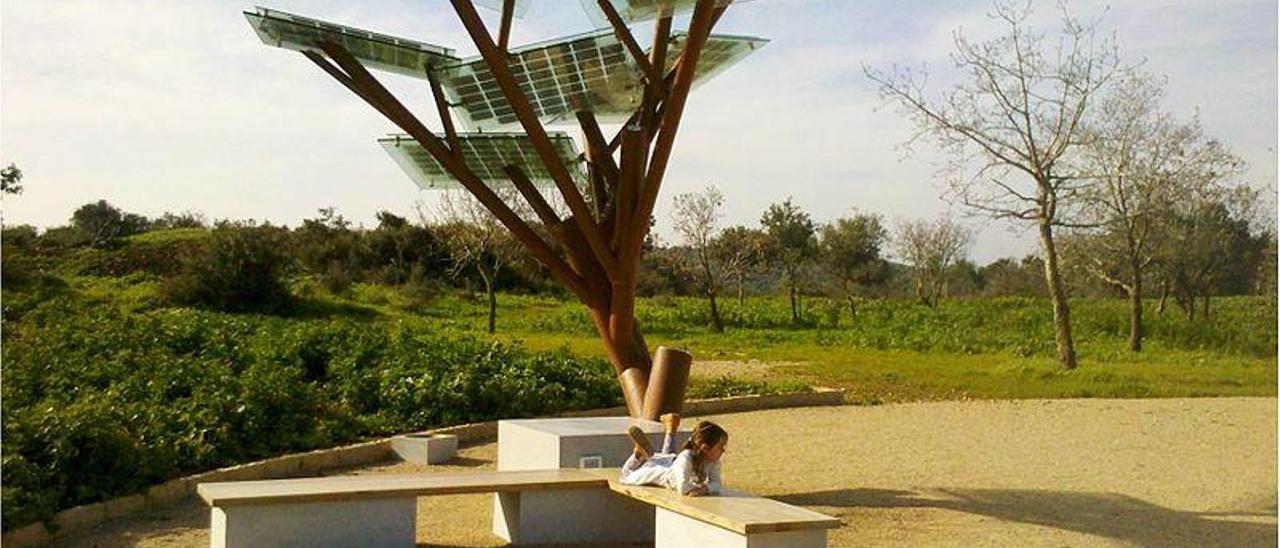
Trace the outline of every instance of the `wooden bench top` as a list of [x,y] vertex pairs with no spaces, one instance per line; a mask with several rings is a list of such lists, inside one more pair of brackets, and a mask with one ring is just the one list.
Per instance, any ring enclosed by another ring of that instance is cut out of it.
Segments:
[[575,469],[528,471],[495,471],[436,474],[340,476],[333,477],[206,483],[199,484],[196,491],[209,506],[218,506],[392,498],[407,496],[421,496],[584,488],[607,488],[607,480],[599,474]]
[[592,470],[588,472],[608,481],[610,490],[642,502],[665,509],[745,535],[760,533],[818,529],[833,529],[842,526],[839,519],[803,508],[746,493],[729,490],[719,495],[699,497],[684,496],[664,487],[624,485],[617,481],[618,473],[614,470]]
[[622,495],[745,535],[772,532],[837,528],[842,524],[838,519],[803,508],[745,493],[729,491],[720,495],[703,497],[687,497],[662,487],[624,485],[618,482],[618,471],[613,469],[593,470],[559,469],[528,471],[495,471],[436,474],[345,476],[275,480],[244,481],[198,484],[198,493],[208,505],[218,507],[241,505],[314,502],[443,495],[563,489],[606,488]]

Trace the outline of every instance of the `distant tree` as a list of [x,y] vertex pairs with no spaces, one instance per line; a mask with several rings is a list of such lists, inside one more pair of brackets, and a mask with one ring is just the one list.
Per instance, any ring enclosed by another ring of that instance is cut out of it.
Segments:
[[1197,120],[1183,125],[1159,109],[1165,86],[1150,75],[1135,71],[1120,81],[1098,104],[1098,115],[1088,129],[1090,137],[1082,157],[1096,183],[1081,190],[1081,219],[1098,229],[1073,239],[1071,244],[1081,248],[1072,253],[1089,273],[1126,294],[1130,302],[1130,351],[1137,352],[1142,349],[1144,279],[1153,261],[1155,242],[1165,237],[1159,229],[1173,225],[1160,223],[1161,216],[1176,206],[1220,188],[1243,169],[1243,162],[1219,143],[1205,137]]
[[1267,231],[1262,235],[1263,244],[1262,255],[1255,271],[1253,289],[1254,293],[1261,296],[1277,297],[1277,238],[1275,232]]
[[351,223],[332,207],[318,209],[319,217],[304,219],[301,225],[293,231],[291,242],[300,267],[306,272],[318,278],[328,291],[335,294],[344,292],[356,281],[361,264],[363,245],[361,235],[350,229]]
[[694,264],[691,270],[700,287],[700,291],[708,300],[713,331],[718,333],[724,330],[716,300],[719,291],[722,272],[716,263],[713,251],[713,243],[719,230],[718,225],[722,216],[723,196],[715,186],[709,186],[701,192],[680,194],[674,197],[673,223],[675,230],[691,253]]
[[984,283],[981,269],[971,260],[964,258],[959,258],[946,272],[947,282],[944,286],[945,290],[943,298],[949,298],[959,296],[969,296],[977,294],[981,289]]
[[71,219],[72,225],[84,231],[89,237],[90,244],[95,247],[102,247],[119,238],[143,232],[148,229],[148,220],[139,214],[125,213],[103,200],[92,203],[83,205],[74,212]]
[[1001,258],[980,268],[982,283],[982,295],[997,297],[1011,296],[1020,297],[1043,297],[1047,296],[1043,282],[1043,261],[1035,255],[1029,255],[1020,260],[1012,258]]
[[1068,156],[1085,141],[1084,130],[1099,93],[1124,70],[1113,40],[1098,36],[1096,25],[1082,23],[1063,9],[1061,36],[1050,39],[1029,29],[1030,4],[1015,5],[1003,0],[994,0],[991,18],[1005,28],[1003,35],[986,42],[972,42],[957,30],[952,58],[963,80],[938,99],[925,95],[923,75],[900,69],[889,73],[865,67],[864,73],[877,84],[886,100],[898,104],[920,132],[911,141],[930,136],[952,159],[945,168],[951,193],[965,205],[994,218],[1028,223],[1038,228],[1045,268],[1045,279],[1053,306],[1058,363],[1065,369],[1075,368],[1077,361],[1072,335],[1067,295],[1060,276],[1054,228],[1068,223],[1064,216],[1085,180],[1072,172]]
[[813,260],[817,250],[815,237],[816,227],[809,214],[793,204],[791,198],[787,198],[784,202],[770,205],[761,218],[761,223],[769,240],[768,256],[771,262],[781,268],[788,293],[792,321],[796,323],[800,322],[800,314],[798,296],[799,278],[805,266]]
[[[499,274],[523,255],[523,248],[505,228],[474,198],[468,194],[450,191],[441,196],[440,215],[443,222],[435,227],[434,232],[440,236],[452,260],[452,273],[458,276],[470,271],[479,277],[484,287],[488,305],[487,331],[492,334],[496,331],[496,320],[497,304],[495,283]],[[515,204],[514,196],[505,194],[504,201]]]
[[819,242],[819,256],[823,265],[837,282],[842,296],[847,304],[851,321],[856,321],[857,309],[856,299],[860,287],[881,282],[888,276],[887,262],[880,255],[888,235],[879,216],[871,214],[859,214],[851,217],[840,218],[822,227]]
[[735,226],[722,231],[716,239],[713,246],[717,260],[726,276],[731,278],[735,281],[737,298],[739,305],[744,304],[746,278],[763,262],[768,246],[767,235],[759,229],[753,229],[740,226]]
[[1262,259],[1266,245],[1265,236],[1256,236],[1250,231],[1252,209],[1258,202],[1258,191],[1245,187],[1237,187],[1177,203],[1162,215],[1162,231],[1166,235],[1157,246],[1154,262],[1159,273],[1167,282],[1172,295],[1189,319],[1195,320],[1197,305],[1201,307],[1200,318],[1210,318],[1210,300],[1224,281],[1230,277],[1252,269]]
[[924,220],[904,221],[897,225],[892,242],[897,257],[911,267],[916,296],[928,307],[936,307],[947,291],[947,279],[953,265],[965,256],[972,240],[971,232],[947,218],[943,218],[932,222]]
[[187,211],[178,214],[167,212],[152,221],[151,226],[152,230],[165,229],[194,228],[204,228],[208,226],[207,220],[203,214],[195,212]]
[[23,176],[22,170],[12,163],[0,170],[0,193],[7,194],[21,194],[23,190],[21,183]]

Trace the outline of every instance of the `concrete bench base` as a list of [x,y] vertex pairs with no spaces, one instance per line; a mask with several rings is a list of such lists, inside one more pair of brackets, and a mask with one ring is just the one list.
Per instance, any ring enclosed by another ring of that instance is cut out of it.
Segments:
[[656,508],[655,546],[665,548],[706,548],[710,547],[739,548],[822,548],[826,546],[826,530],[820,529],[742,534],[662,508]]
[[632,543],[652,542],[654,535],[654,507],[616,494],[607,489],[583,489],[577,490],[537,491],[498,493],[494,496],[493,533],[513,544]]
[[243,505],[212,508],[211,548],[302,547],[342,547],[357,546],[383,548],[415,546],[416,497]]

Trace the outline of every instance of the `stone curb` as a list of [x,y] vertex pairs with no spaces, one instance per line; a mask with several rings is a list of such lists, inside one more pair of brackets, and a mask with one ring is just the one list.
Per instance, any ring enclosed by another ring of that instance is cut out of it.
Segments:
[[[56,534],[51,534],[42,522],[4,533],[0,544],[17,548],[50,544],[57,535],[87,530],[110,520],[128,516],[141,510],[168,506],[195,495],[198,483],[254,480],[312,476],[330,470],[387,461],[395,457],[391,447],[391,437],[355,444],[281,456],[219,469],[172,480],[149,488],[146,492],[67,509],[53,516]],[[844,405],[845,390],[815,387],[812,392],[755,396],[742,396],[685,401],[682,414],[692,416],[746,412],[777,408]],[[414,434],[449,434],[457,436],[460,443],[476,443],[494,440],[497,435],[497,420],[438,428]],[[628,413],[625,405],[609,408],[568,412],[553,416],[566,418],[624,416]]]

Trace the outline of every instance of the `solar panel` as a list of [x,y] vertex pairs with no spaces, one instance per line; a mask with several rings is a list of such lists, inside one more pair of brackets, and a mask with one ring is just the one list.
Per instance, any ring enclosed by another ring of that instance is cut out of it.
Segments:
[[[622,122],[633,112],[641,99],[643,90],[642,74],[611,30],[607,29],[550,42],[532,45],[510,51],[509,67],[518,86],[524,91],[536,116],[545,124],[573,122],[576,110],[592,110],[600,122]],[[462,126],[473,131],[491,131],[511,128],[519,124],[515,114],[485,63],[480,59],[470,59],[441,70],[446,96]],[[704,48],[695,83],[703,82],[727,68],[767,42],[759,38],[713,35]],[[669,68],[683,49],[686,39],[684,33],[676,33],[669,47],[668,62]]]
[[260,38],[267,45],[298,51],[320,51],[318,45],[321,41],[328,40],[341,45],[365,66],[407,76],[426,79],[426,64],[444,65],[456,63],[458,59],[452,49],[309,18],[258,6],[255,12],[243,12]]
[[[509,133],[465,133],[458,136],[466,164],[483,182],[492,187],[511,186],[510,180],[502,169],[509,165],[519,166],[536,186],[553,186],[554,182],[526,134]],[[418,143],[409,135],[399,134],[378,139],[379,143],[419,187],[425,190],[461,188],[457,180]],[[585,171],[576,146],[572,138],[565,132],[549,132],[548,136],[576,182],[585,181]]]
[[[631,23],[656,19],[661,12],[668,11],[675,15],[690,12],[695,6],[698,0],[608,0],[614,9],[624,21]],[[604,27],[610,24],[604,13],[600,8],[597,0],[580,0],[583,8],[597,27]],[[716,0],[715,4],[720,7],[730,4],[735,0]]]
[[[699,60],[693,84],[695,88],[717,76],[769,42],[768,39],[756,37],[725,35],[711,35],[699,54]],[[668,71],[672,68],[687,44],[687,33],[678,32],[672,34],[666,61],[666,67]]]

